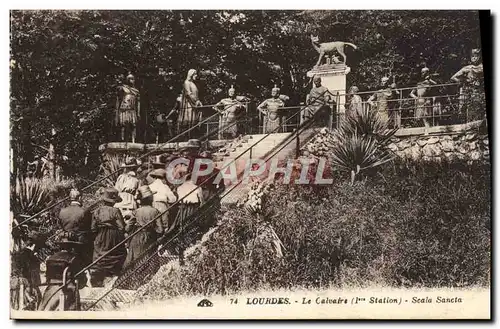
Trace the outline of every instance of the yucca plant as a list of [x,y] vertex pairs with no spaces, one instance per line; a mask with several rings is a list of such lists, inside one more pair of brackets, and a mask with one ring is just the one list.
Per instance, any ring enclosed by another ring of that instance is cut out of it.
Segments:
[[382,146],[381,146],[374,136],[361,136],[356,133],[352,135],[346,134],[337,134],[337,138],[338,142],[330,154],[332,164],[342,170],[351,173],[351,184],[353,183],[356,177],[361,171],[379,166],[393,159],[393,155]]
[[357,134],[359,136],[369,136],[373,137],[381,144],[387,144],[392,136],[394,135],[398,128],[389,128],[389,121],[380,116],[377,112],[364,108],[365,109],[358,110],[354,116],[347,115],[343,121],[339,130],[342,134],[351,135]]
[[29,216],[38,212],[51,204],[51,198],[50,187],[47,181],[35,178],[27,179],[22,179],[17,177],[14,191],[12,208],[13,208],[14,213]]
[[101,177],[106,177],[103,182],[107,186],[114,186],[117,179],[120,174],[120,170],[121,160],[120,156],[116,155],[106,155],[103,162],[100,166]]
[[367,109],[363,109],[357,112],[355,116],[346,116],[339,129],[333,134],[336,140],[336,144],[331,151],[331,158],[332,164],[342,170],[350,173],[351,179],[351,184],[353,184],[357,176],[361,171],[376,167],[392,160],[394,156],[387,148],[391,138],[398,129],[390,129],[388,121],[379,116],[376,111],[371,111]]

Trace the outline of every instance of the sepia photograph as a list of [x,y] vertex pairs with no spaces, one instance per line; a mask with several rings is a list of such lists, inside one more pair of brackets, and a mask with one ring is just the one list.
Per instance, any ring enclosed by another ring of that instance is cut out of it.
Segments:
[[9,102],[10,168],[10,319],[374,319],[491,319],[491,250],[492,184],[490,159],[492,95],[491,78],[492,20],[490,11],[458,10],[10,10]]

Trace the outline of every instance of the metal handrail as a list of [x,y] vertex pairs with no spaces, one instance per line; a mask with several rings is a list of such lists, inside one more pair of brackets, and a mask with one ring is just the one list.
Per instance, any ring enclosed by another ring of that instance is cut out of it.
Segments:
[[[158,145],[152,150],[142,155],[137,159],[145,158],[149,156],[165,145],[172,142],[176,140],[180,137],[190,132],[195,129],[200,125],[218,114],[218,113],[206,118],[202,122],[198,123],[184,131],[178,134],[164,143]],[[58,201],[24,220],[19,223],[15,224],[11,229],[15,229],[51,210],[51,209],[65,201],[69,200],[69,197],[64,197]],[[120,167],[119,169],[94,181],[86,186],[80,189],[80,191],[86,190],[92,187],[110,177],[123,170]]]
[[[76,277],[81,274],[88,270],[95,265],[101,260],[105,257],[113,252],[118,248],[122,246],[132,238],[140,232],[148,227],[172,208],[177,205],[188,196],[197,191],[198,187],[200,187],[207,183],[209,183],[211,179],[216,177],[220,172],[222,172],[238,159],[248,152],[252,148],[269,136],[283,124],[287,121],[281,123],[281,125],[277,127],[272,131],[263,136],[259,141],[254,144],[249,148],[237,156],[229,163],[217,172],[211,175],[195,188],[172,204],[169,207],[143,226],[128,236],[113,247],[105,253],[94,260],[89,264],[73,276]],[[55,291],[51,297],[53,296],[65,286],[61,286]],[[296,112],[294,116],[300,113],[303,109],[302,108]],[[322,97],[325,93],[324,91],[318,98]],[[291,117],[287,119],[288,121]]]
[[[222,195],[221,199],[223,198],[240,185],[244,180],[239,180],[236,184],[232,185],[228,191],[225,190],[211,196],[208,202]],[[183,227],[188,227],[196,221],[200,216],[206,214],[204,213],[198,214],[198,212],[191,214],[188,219],[192,219]],[[89,306],[86,310],[90,309],[103,299],[117,287],[113,286],[104,294],[97,300]],[[294,132],[297,136],[308,127],[309,127],[313,119],[311,119],[301,125],[301,127]],[[273,151],[271,155],[266,156],[266,162],[280,151],[291,142],[288,142],[281,146],[277,149]],[[244,152],[237,157],[233,161],[240,157],[240,156],[248,151],[251,153],[252,149],[259,143],[271,134],[271,132],[264,137],[256,143],[251,146]],[[179,231],[166,242],[164,246],[171,243],[173,241],[183,232]],[[140,268],[139,266],[129,273],[128,274],[127,278],[136,272]],[[156,256],[156,253],[152,253],[146,260],[146,262],[152,258]],[[157,242],[161,241],[164,237],[161,237]],[[200,186],[204,184],[208,180],[205,180]],[[222,172],[227,166],[219,171]],[[297,111],[296,114],[298,114],[302,111]],[[289,141],[294,140],[291,137]]]

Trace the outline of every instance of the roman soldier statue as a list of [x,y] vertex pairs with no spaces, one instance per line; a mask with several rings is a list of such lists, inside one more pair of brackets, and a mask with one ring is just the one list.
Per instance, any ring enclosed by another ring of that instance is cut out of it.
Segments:
[[137,121],[140,117],[140,95],[139,90],[135,88],[135,77],[130,73],[126,78],[126,82],[117,88],[116,115],[115,124],[121,129],[121,141],[125,141],[125,131],[130,132],[131,136],[131,141],[135,143]]
[[226,135],[233,139],[237,137],[239,131],[237,121],[238,123],[238,118],[243,110],[245,109],[245,105],[241,102],[247,101],[247,98],[244,96],[236,96],[235,88],[232,85],[228,92],[228,97],[221,100],[213,107],[216,111],[220,113],[219,130],[219,139],[223,139]]

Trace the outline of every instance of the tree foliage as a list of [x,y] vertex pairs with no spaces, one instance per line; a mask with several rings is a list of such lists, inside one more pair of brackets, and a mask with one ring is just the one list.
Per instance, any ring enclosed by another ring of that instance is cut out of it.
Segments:
[[[318,34],[323,42],[337,40],[353,42],[359,50],[348,49],[348,63],[352,70],[348,77],[348,85],[356,84],[363,90],[375,88],[382,74],[392,74],[400,87],[412,83],[420,65],[423,61],[445,81],[466,62],[471,48],[480,45],[478,12],[468,11],[160,11],[11,11],[11,110],[13,145],[17,151],[21,169],[38,149],[33,150],[31,145],[47,145],[51,138],[59,152],[68,156],[73,166],[68,168],[68,172],[80,171],[88,175],[89,165],[98,166],[98,145],[113,138],[111,127],[116,87],[129,72],[135,73],[141,94],[141,107],[144,112],[140,136],[149,137],[143,132],[158,111],[166,111],[172,107],[188,69],[195,68],[201,72],[200,90],[203,104],[211,104],[223,97],[232,83],[240,93],[258,101],[268,96],[273,84],[281,85],[283,94],[291,95],[290,105],[302,102],[310,86],[305,74],[314,65],[317,55],[310,43],[310,33]],[[58,134],[52,137],[49,130],[53,126]]]

